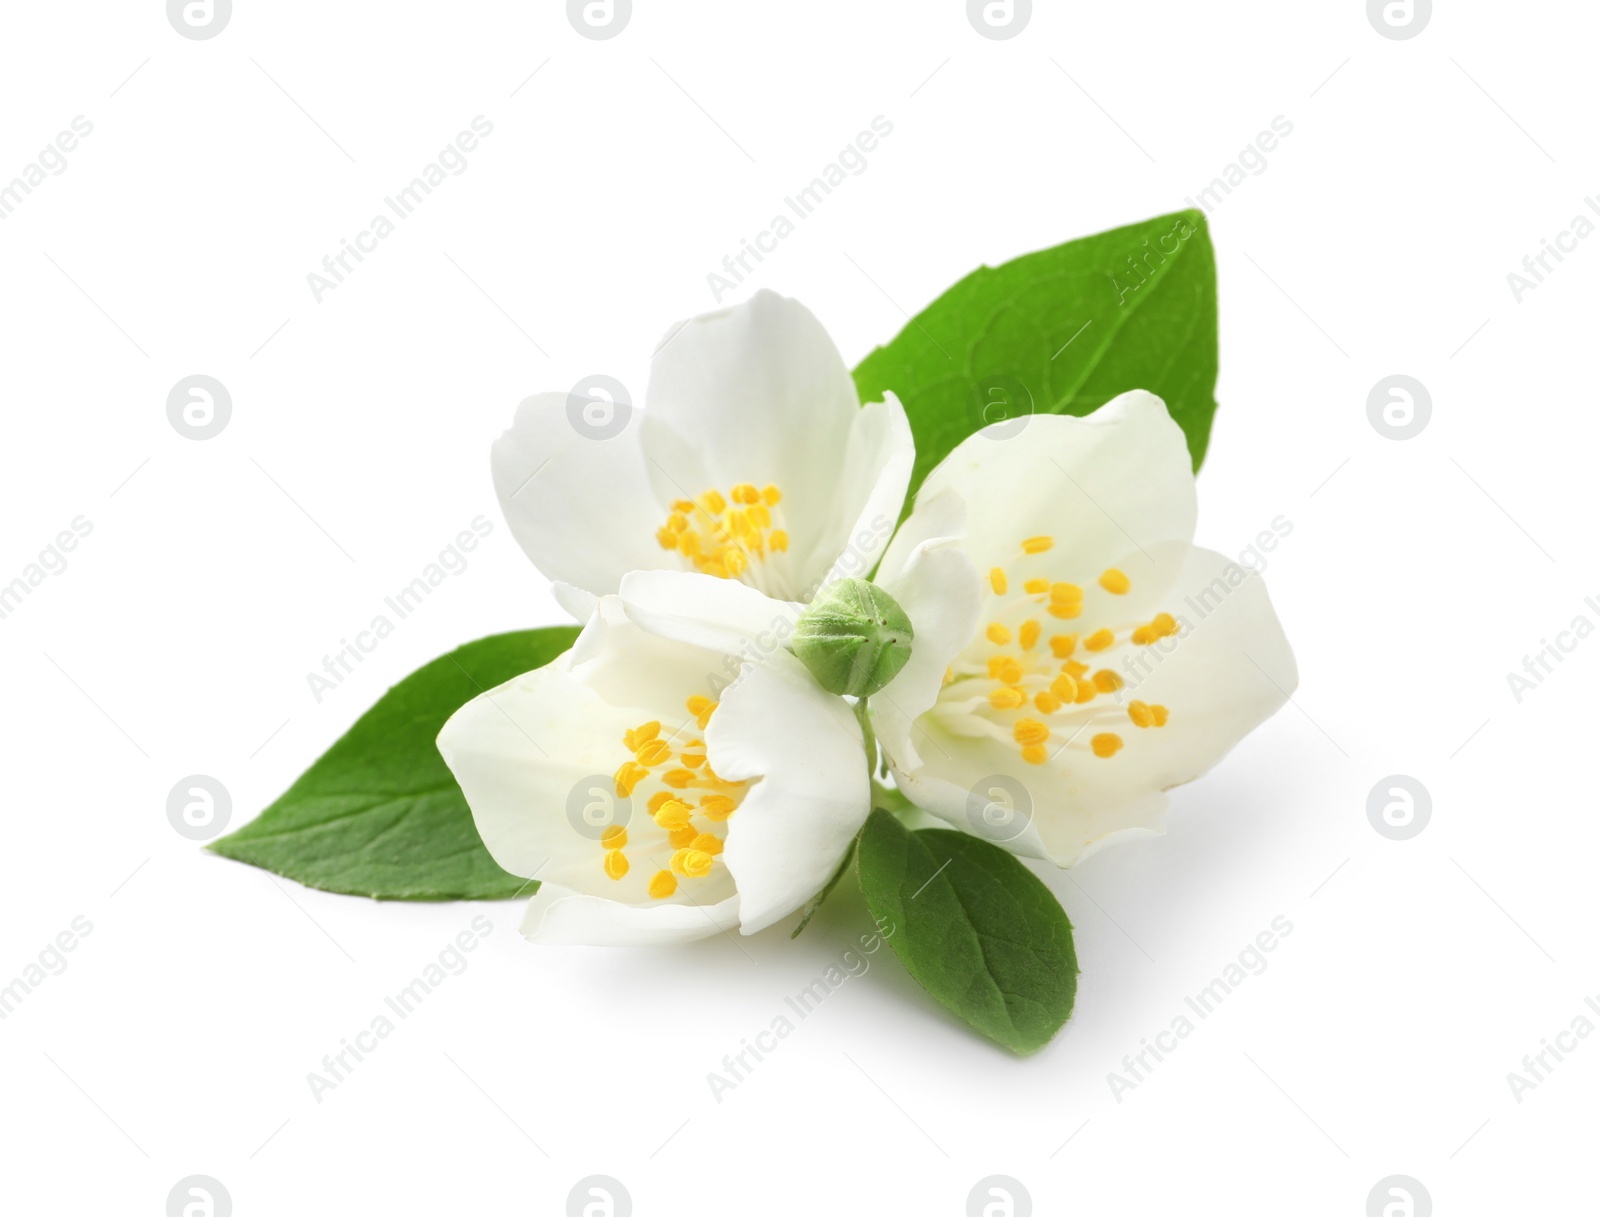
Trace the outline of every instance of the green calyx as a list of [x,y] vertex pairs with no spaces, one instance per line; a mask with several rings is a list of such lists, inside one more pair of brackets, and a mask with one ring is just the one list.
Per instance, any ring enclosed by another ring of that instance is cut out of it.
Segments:
[[828,693],[866,697],[885,687],[910,659],[914,633],[910,620],[895,600],[885,590],[863,579],[846,578],[823,589],[798,619],[790,647]]

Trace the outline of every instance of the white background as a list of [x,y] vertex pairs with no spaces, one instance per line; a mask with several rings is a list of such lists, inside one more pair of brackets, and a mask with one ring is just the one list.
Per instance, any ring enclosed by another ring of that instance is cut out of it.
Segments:
[[[1418,1178],[1442,1215],[1591,1211],[1598,1036],[1516,1102],[1505,1077],[1600,995],[1595,949],[1594,640],[1517,703],[1505,677],[1600,594],[1593,538],[1593,331],[1600,240],[1584,243],[1518,304],[1505,278],[1600,192],[1591,68],[1600,19],[1584,4],[1443,3],[1419,38],[1380,38],[1359,2],[1040,4],[1020,37],[980,38],[957,2],[770,4],[642,1],[617,39],[579,38],[554,0],[438,5],[241,0],[219,37],[191,42],[141,2],[7,6],[0,46],[0,180],[10,180],[80,113],[95,130],[0,226],[4,369],[0,583],[15,576],[80,514],[94,530],[1,626],[6,792],[0,871],[0,983],[17,975],[78,915],[94,930],[0,1027],[7,1210],[160,1215],[174,1181],[197,1172],[223,1181],[239,1214],[562,1213],[573,1182],[599,1172],[623,1181],[638,1213],[960,1213],[980,1176],[1014,1176],[1042,1213],[1362,1214],[1380,1177]],[[1046,1051],[1017,1061],[949,1020],[882,952],[719,1104],[705,1078],[870,925],[858,900],[839,898],[796,944],[783,931],[667,952],[532,949],[516,936],[518,906],[382,904],[316,892],[208,854],[167,825],[166,794],[185,774],[213,774],[231,791],[236,825],[270,802],[393,681],[461,640],[563,618],[502,523],[488,478],[487,449],[523,396],[602,372],[642,389],[651,348],[672,322],[715,305],[705,277],[879,114],[895,132],[729,300],[769,286],[809,303],[853,363],[971,268],[1182,206],[1280,114],[1295,130],[1211,216],[1221,278],[1221,404],[1201,485],[1201,542],[1236,553],[1280,514],[1294,524],[1265,574],[1302,666],[1300,692],[1206,780],[1176,793],[1166,838],[1115,848],[1050,881],[1074,921],[1083,971],[1075,1017]],[[456,575],[320,705],[305,678],[480,513],[495,531]],[[305,1080],[479,913],[494,929],[472,961],[320,1104]],[[495,125],[469,162],[320,304],[305,279],[478,114]],[[1106,1079],[1280,914],[1294,931],[1242,987],[1119,1103]],[[167,423],[167,390],[195,372],[220,378],[234,400],[227,430],[195,443]],[[1387,841],[1367,823],[1367,792],[1397,772],[1432,792],[1432,822],[1412,841]],[[1397,443],[1368,425],[1367,392],[1393,372],[1424,382],[1434,411],[1421,436]]]

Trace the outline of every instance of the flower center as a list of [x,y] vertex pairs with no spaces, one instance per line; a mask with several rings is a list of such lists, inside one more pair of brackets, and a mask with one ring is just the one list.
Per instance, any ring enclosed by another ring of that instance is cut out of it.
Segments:
[[789,540],[778,506],[783,496],[778,487],[769,484],[761,490],[749,482],[733,486],[726,496],[712,488],[694,499],[676,500],[665,524],[655,534],[662,548],[679,552],[688,568],[718,577],[740,579],[764,590],[762,567],[777,554],[787,553]]
[[[688,725],[664,737],[660,720],[652,720],[626,731],[622,741],[633,756],[619,767],[613,778],[618,796],[627,799],[656,785],[645,803],[652,819],[665,833],[673,851],[666,867],[657,870],[646,887],[650,898],[665,899],[676,893],[681,879],[702,879],[711,874],[724,845],[725,825],[743,799],[749,783],[724,781],[709,767],[704,739],[694,738],[675,745],[674,737],[689,734]],[[601,837],[603,871],[613,880],[621,880],[630,871],[627,828],[612,824]],[[696,728],[703,732],[718,704],[701,695],[693,695],[685,703]]]
[[[1083,619],[1086,592],[1081,585],[1056,579],[1048,569],[1053,537],[1039,536],[1024,539],[1005,567],[992,567],[986,584],[986,629],[949,669],[934,712],[961,734],[993,736],[1014,742],[1026,762],[1040,766],[1067,747],[1086,749],[1101,759],[1113,757],[1123,746],[1122,736],[1111,730],[1095,731],[1084,744],[1076,741],[1093,727],[1114,727],[1126,719],[1140,729],[1163,727],[1168,721],[1168,708],[1116,696],[1127,681],[1108,665],[1124,647],[1147,646],[1178,632],[1177,620],[1163,611],[1148,623],[1100,625],[1091,630],[1056,625]],[[1128,594],[1132,580],[1114,567],[1099,574],[1098,587],[1113,597]]]

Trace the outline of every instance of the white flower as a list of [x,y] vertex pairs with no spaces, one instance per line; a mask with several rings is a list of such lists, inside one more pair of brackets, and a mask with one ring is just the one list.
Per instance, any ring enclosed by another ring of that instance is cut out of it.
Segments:
[[905,670],[871,700],[871,720],[901,789],[913,802],[959,827],[988,836],[1016,852],[1069,865],[1118,832],[1160,829],[1166,790],[1200,776],[1283,704],[1298,681],[1294,659],[1259,577],[1217,553],[1192,547],[1197,503],[1185,437],[1156,396],[1132,391],[1083,418],[1043,415],[986,429],[965,440],[930,474],[906,523],[891,544],[875,578],[904,608],[915,628],[913,655]]
[[[679,942],[735,928],[754,934],[802,906],[832,876],[869,811],[869,784],[860,728],[846,702],[822,692],[796,658],[778,650],[750,664],[722,649],[674,641],[628,620],[617,598],[607,596],[567,655],[475,698],[447,721],[438,746],[463,790],[488,851],[505,870],[542,882],[526,913],[522,932],[535,942],[604,945]],[[692,584],[734,589],[735,626],[719,636],[743,641],[751,623],[787,619],[788,611],[748,587],[695,576]],[[701,615],[715,624],[719,607],[713,602]],[[640,597],[642,615],[652,604],[647,588]]]
[[593,607],[593,597],[616,592],[624,575],[633,570],[686,570],[739,580],[781,599],[805,601],[829,577],[866,574],[878,559],[900,514],[913,462],[913,444],[903,408],[893,397],[863,406],[840,354],[815,316],[795,301],[762,290],[746,303],[691,319],[670,331],[653,356],[644,409],[613,414],[621,431],[587,426],[567,393],[544,393],[522,402],[513,427],[494,444],[493,479],[512,532],[539,569],[556,584],[556,596],[582,621]]

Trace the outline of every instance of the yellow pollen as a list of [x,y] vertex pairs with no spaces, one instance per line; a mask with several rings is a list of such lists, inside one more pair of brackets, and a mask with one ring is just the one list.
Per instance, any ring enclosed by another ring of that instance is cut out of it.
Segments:
[[1025,674],[1023,667],[1018,660],[1008,657],[1002,657],[1002,662],[996,677],[1001,683],[1008,685],[1019,685]]
[[610,825],[602,832],[601,843],[602,847],[608,851],[622,849],[628,844],[628,836],[626,828],[620,825]]
[[1101,669],[1094,673],[1093,680],[1095,686],[1101,693],[1112,693],[1123,687],[1125,682],[1118,673],[1108,669]]
[[1026,696],[1023,691],[1013,686],[1003,686],[992,691],[988,698],[990,705],[997,710],[1014,709],[1021,706],[1026,700]]
[[616,772],[614,776],[615,787],[619,796],[625,798],[630,797],[635,786],[649,774],[648,770],[634,761],[627,761]]
[[1043,745],[1039,744],[1025,745],[1021,750],[1022,757],[1028,763],[1036,765],[1043,765],[1047,758],[1047,752]]
[[1123,744],[1121,737],[1114,733],[1102,733],[1094,736],[1091,741],[1092,750],[1097,757],[1109,758],[1122,748]]
[[1104,571],[1099,578],[1099,585],[1111,594],[1122,595],[1129,591],[1131,584],[1129,577],[1119,569],[1111,568]]
[[1057,634],[1050,637],[1050,645],[1053,655],[1059,659],[1067,659],[1073,654],[1078,643],[1078,634]]
[[678,799],[670,798],[655,813],[655,820],[662,828],[670,830],[680,828],[689,823],[692,812],[690,805]]
[[636,751],[644,744],[658,737],[661,725],[659,721],[653,720],[635,728],[627,730],[624,735],[624,743],[631,750]]
[[713,488],[701,496],[700,504],[707,513],[713,516],[719,515],[726,509],[727,503],[723,496]]
[[1063,582],[1057,582],[1050,585],[1050,598],[1053,603],[1077,603],[1083,600],[1083,589],[1077,585]]
[[997,645],[1004,645],[1009,643],[1012,637],[1011,632],[1006,626],[997,622],[989,625],[986,630],[986,637],[993,643]]
[[1115,640],[1111,630],[1102,628],[1089,636],[1084,642],[1085,648],[1093,653],[1105,650],[1112,646]]
[[1162,638],[1178,633],[1177,621],[1169,614],[1164,612],[1158,614],[1150,623],[1138,627],[1133,631],[1132,638],[1135,643],[1142,645],[1149,645]]
[[700,812],[708,818],[714,821],[724,821],[730,817],[736,808],[736,804],[732,798],[721,795],[710,795],[702,798],[700,804]]
[[1159,728],[1165,726],[1168,720],[1168,711],[1167,707],[1160,705],[1152,705],[1151,710],[1154,720],[1154,725]]
[[620,849],[612,849],[605,854],[603,861],[603,867],[607,876],[613,880],[619,880],[627,874],[629,869],[628,861]]
[[669,842],[676,850],[689,846],[699,834],[695,827],[690,823],[679,828],[673,829],[668,833]]
[[1062,703],[1070,704],[1076,702],[1078,695],[1078,685],[1072,676],[1064,673],[1055,678],[1049,689],[1050,693]]
[[1092,701],[1097,696],[1097,691],[1092,681],[1080,680],[1077,685],[1077,695],[1075,699],[1075,704],[1085,704]]
[[664,526],[656,531],[656,538],[661,548],[668,550],[676,550],[679,546],[678,534]]
[[1005,595],[1008,585],[1006,574],[1003,569],[999,567],[993,567],[989,573],[989,582],[995,595]]
[[689,877],[703,877],[710,872],[713,862],[712,856],[704,851],[688,848],[680,848],[671,857],[670,866],[673,871]]
[[1080,680],[1090,672],[1089,665],[1070,659],[1061,665],[1061,671],[1072,677],[1076,680]]
[[650,897],[657,899],[664,899],[673,895],[677,889],[677,880],[669,870],[660,870],[650,880],[647,891]]
[[1049,536],[1036,536],[1025,539],[1022,543],[1022,550],[1028,554],[1037,554],[1047,551],[1053,547],[1053,538]]
[[769,484],[762,489],[762,498],[764,503],[769,507],[777,505],[783,496],[777,485]]
[[1034,578],[1024,581],[1024,591],[1031,595],[1041,595],[1049,592],[1050,584],[1049,579]]
[[1013,728],[1013,734],[1016,741],[1023,746],[1042,744],[1050,738],[1050,728],[1045,724],[1037,720],[1029,718],[1018,719]]
[[1079,617],[1082,611],[1082,602],[1053,602],[1048,605],[1048,612],[1054,617],[1061,619],[1071,619]]
[[1021,647],[1025,650],[1031,650],[1038,642],[1041,632],[1041,628],[1038,622],[1030,619],[1022,624],[1019,630],[1019,640]]
[[1034,696],[1034,705],[1042,713],[1051,714],[1061,708],[1062,701],[1050,691],[1042,691]]
[[702,695],[693,695],[687,699],[685,705],[689,712],[696,717],[697,724],[703,731],[716,707],[717,703]]
[[698,851],[714,856],[721,854],[725,845],[722,839],[710,834],[702,833],[697,835],[689,846]]
[[647,767],[652,767],[660,765],[671,759],[672,749],[667,742],[658,738],[647,741],[638,748],[636,754],[638,763]]
[[1148,704],[1140,700],[1134,700],[1129,703],[1127,710],[1129,719],[1139,728],[1148,728],[1153,725],[1154,717]]
[[730,495],[734,502],[747,505],[754,504],[760,502],[760,492],[754,485],[747,483],[740,483],[732,488]]
[[694,780],[695,774],[690,769],[678,768],[670,770],[661,776],[661,780],[670,787],[681,790],[685,788]]
[[788,552],[788,535],[786,531],[781,529],[772,531],[768,540],[772,552]]
[[681,763],[690,770],[697,769],[706,764],[707,760],[706,754],[702,752],[698,753],[685,752],[680,754]]
[[695,510],[695,505],[693,501],[688,499],[682,499],[673,501],[672,508],[674,513],[686,516]]
[[726,497],[713,487],[694,500],[682,499],[674,501],[666,523],[655,535],[663,548],[678,551],[687,566],[698,572],[724,578],[741,578],[754,562],[765,562],[769,553],[787,552],[788,534],[780,528],[774,529],[774,508],[782,496],[774,485],[761,490],[748,481],[731,486]]

